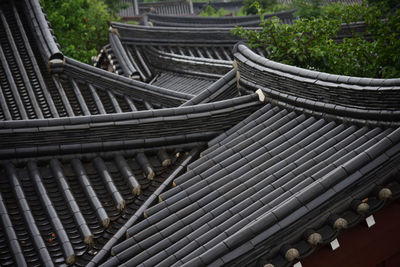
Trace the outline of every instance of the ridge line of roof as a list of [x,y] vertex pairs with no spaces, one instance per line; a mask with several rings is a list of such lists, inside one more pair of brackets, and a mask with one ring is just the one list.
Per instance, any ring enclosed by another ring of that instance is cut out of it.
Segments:
[[[289,97],[287,94],[278,92],[268,88],[260,88],[265,95],[266,101],[274,105],[287,109],[330,120],[337,120],[346,123],[352,123],[360,125],[392,127],[400,126],[400,110],[379,110],[363,109],[356,107],[350,107],[338,104],[330,104],[299,97]],[[255,86],[246,80],[245,84]]]
[[112,122],[113,124],[117,122],[147,119],[162,120],[163,117],[178,117],[198,113],[200,114],[205,113],[209,113],[212,111],[222,110],[240,105],[251,103],[260,103],[258,94],[253,94],[225,100],[217,102],[206,103],[199,105],[150,110],[136,111],[122,113],[73,117],[29,120],[0,121],[0,126],[4,129],[10,129],[40,127],[50,127],[70,125],[83,125],[87,124],[100,125],[105,122]]
[[[209,32],[227,32],[225,31],[232,29],[230,28],[223,27],[217,28],[211,28],[203,27],[201,28],[197,27],[189,28],[191,27],[186,28],[178,27],[170,27],[154,26],[152,27],[140,25],[135,25],[117,22],[111,22],[111,26],[114,28],[126,30],[133,30],[149,32],[165,31],[166,32],[186,32],[191,31],[202,32],[200,31]],[[261,27],[251,27],[248,29],[256,29]]]
[[107,84],[106,88],[110,88],[110,84],[114,90],[128,96],[133,96],[134,98],[138,98],[134,96],[135,92],[140,93],[140,99],[163,102],[166,103],[170,102],[174,104],[178,104],[191,99],[193,95],[168,89],[139,81],[94,67],[90,65],[82,63],[66,56],[66,62],[63,72],[70,74],[74,73],[75,77],[83,74],[81,73],[86,73],[85,81],[90,80],[93,84],[103,81]]
[[[273,61],[258,55],[248,48],[243,42],[238,42],[235,46],[233,50],[234,54],[239,53],[246,57],[248,60],[253,62],[261,66],[272,69],[299,76],[306,78],[317,79],[323,81],[334,83],[339,83],[344,84],[365,86],[363,89],[366,90],[371,90],[367,86],[400,86],[400,78],[384,78],[386,79],[357,77],[333,74],[326,73],[302,68],[281,63]],[[400,91],[400,87],[396,88]]]
[[39,51],[41,51],[42,55],[46,60],[59,59],[63,60],[64,56],[55,40],[55,38],[51,32],[51,29],[43,11],[40,1],[30,0],[24,0],[26,6],[30,6],[32,8],[28,8],[28,11],[31,16],[32,22],[32,27],[34,32],[35,38],[43,39],[42,46],[39,46]]

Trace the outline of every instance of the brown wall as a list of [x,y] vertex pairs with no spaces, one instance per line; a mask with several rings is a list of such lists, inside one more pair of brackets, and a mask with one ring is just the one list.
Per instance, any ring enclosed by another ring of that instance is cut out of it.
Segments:
[[301,260],[302,266],[307,267],[370,267],[400,267],[400,199],[387,204],[382,210],[374,214],[376,224],[370,228],[367,227],[366,223],[362,223],[355,227],[341,233],[338,238],[340,246],[337,250],[332,251],[329,245],[323,246],[306,258]]

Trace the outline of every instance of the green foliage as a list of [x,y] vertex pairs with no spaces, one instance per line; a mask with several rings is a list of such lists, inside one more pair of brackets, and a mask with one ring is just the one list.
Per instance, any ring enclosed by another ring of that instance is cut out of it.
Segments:
[[266,49],[270,59],[284,63],[306,68],[310,68],[313,66],[320,65],[324,60],[325,56],[328,52],[328,46],[332,41],[330,36],[335,35],[339,29],[340,24],[339,21],[329,21],[321,19],[316,19],[312,21],[308,19],[297,20],[293,26],[285,24],[281,24],[278,18],[270,20],[265,20],[261,22],[262,31],[246,30],[238,26],[234,31],[234,34],[239,34],[242,38],[247,39],[251,48],[261,47]]
[[[354,13],[349,10],[353,7],[358,8],[361,6],[359,5],[350,5],[348,6],[341,3],[332,3],[323,7],[319,15],[327,18],[331,18],[335,19],[340,18],[345,15],[351,17],[356,14],[348,14],[351,13],[349,12]],[[357,22],[359,19],[354,17],[354,18]]]
[[129,21],[124,21],[124,23],[132,25],[136,25],[140,24],[136,21],[132,20],[127,20]]
[[264,11],[264,14],[267,14],[279,12],[281,11],[293,9],[293,6],[290,4],[284,4],[278,3],[274,5],[266,8]]
[[243,9],[243,13],[248,15],[252,15],[259,14],[257,15],[276,13],[281,11],[293,9],[293,5],[291,4],[286,4],[278,3],[277,0],[265,0],[269,2],[267,3],[261,3],[255,0],[246,0],[248,1],[244,3]]
[[323,17],[336,18],[342,17],[344,15],[353,19],[357,18],[353,16],[361,13],[354,9],[360,8],[364,10],[367,5],[367,3],[371,6],[384,6],[386,11],[388,7],[389,8],[395,8],[396,6],[400,6],[399,0],[366,0],[364,5],[359,4],[347,5],[340,2],[334,2],[327,5],[325,0],[293,0],[291,7],[297,10],[295,15],[301,18]]
[[319,17],[321,15],[322,9],[321,11],[322,4],[322,0],[293,0],[293,7],[297,9],[296,14],[296,16],[303,18]]
[[[389,78],[400,77],[400,10],[389,14],[387,6],[364,5],[349,6],[338,11],[333,8],[326,9],[322,18],[300,19],[295,21],[293,25],[285,25],[280,23],[278,18],[271,20],[263,20],[261,23],[262,31],[248,30],[238,26],[232,32],[249,41],[248,45],[252,48],[260,47],[266,49],[269,59],[283,63],[330,73],[363,77]],[[359,21],[361,19],[365,20],[367,27],[365,35],[370,37],[367,41],[362,35],[346,39],[340,42],[334,40],[343,22]],[[386,20],[381,19],[386,16]]]
[[208,5],[207,5],[205,9],[201,11],[199,15],[204,17],[208,17],[212,16],[213,17],[218,17],[225,16],[230,13],[226,10],[221,8],[222,9],[215,10],[212,6]]
[[380,5],[382,4],[388,6],[390,8],[395,8],[396,6],[399,7],[400,5],[399,1],[397,0],[369,0],[367,1],[369,4],[376,5]]
[[[254,0],[245,0],[244,3],[244,10],[246,14],[251,15],[259,14],[260,8],[264,10],[266,10],[277,4],[277,0],[262,0],[258,1]],[[255,2],[259,3],[259,8],[254,4]]]
[[102,0],[42,0],[42,3],[62,50],[65,55],[84,62],[89,63],[92,56],[96,55],[101,48],[108,42],[108,21],[117,19],[107,12],[107,7]]
[[246,16],[246,14],[243,7],[241,8],[236,12],[233,13],[234,16]]

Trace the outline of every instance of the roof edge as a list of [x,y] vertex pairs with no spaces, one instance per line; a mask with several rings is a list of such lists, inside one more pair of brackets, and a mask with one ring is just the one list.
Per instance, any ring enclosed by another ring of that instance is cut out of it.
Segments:
[[38,45],[40,51],[45,60],[50,61],[54,59],[64,60],[64,56],[60,49],[59,45],[56,41],[55,37],[51,28],[50,23],[47,19],[42,6],[39,0],[25,0],[24,4],[30,16],[32,21],[31,26],[33,32],[36,40],[41,45]]
[[[335,83],[346,84],[344,85],[374,86],[378,87],[385,86],[400,86],[400,78],[383,79],[373,78],[356,77],[343,75],[332,74],[311,70],[276,62],[260,56],[255,53],[243,43],[239,43],[236,47],[235,53],[239,53],[246,57],[248,60],[253,62],[258,65],[275,70],[286,72],[286,73],[306,78],[315,79],[326,82]],[[366,90],[371,90],[368,88],[363,88]]]

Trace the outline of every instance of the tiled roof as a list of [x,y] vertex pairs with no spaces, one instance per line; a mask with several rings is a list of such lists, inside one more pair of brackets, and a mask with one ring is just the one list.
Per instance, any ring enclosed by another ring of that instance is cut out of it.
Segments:
[[[341,204],[339,211],[348,208],[350,198],[363,199],[380,180],[392,178],[385,175],[393,170],[398,173],[400,144],[400,130],[360,127],[333,122],[302,114],[268,104],[252,115],[233,131],[221,138],[203,154],[200,159],[189,165],[189,172],[174,180],[175,188],[160,195],[162,202],[146,211],[146,219],[127,230],[128,239],[117,245],[112,250],[115,255],[102,266],[129,265],[152,266],[193,266],[230,264],[235,260],[248,263],[279,248],[294,236],[302,236],[308,227],[317,229],[329,224],[329,215],[338,211],[332,203]],[[325,243],[332,238],[320,233]],[[336,217],[330,226],[334,228]],[[243,258],[248,253],[253,255]]]
[[[179,74],[171,72],[163,72],[153,79],[152,84],[162,86],[166,88],[170,88],[180,92],[183,92],[194,96],[201,92],[206,88],[213,84],[215,82],[215,78],[211,78],[209,79],[196,77],[195,75],[189,75]],[[177,65],[176,61],[173,65]]]
[[[254,94],[231,99],[202,105],[190,106],[179,108],[147,110],[148,111],[104,115],[75,117],[71,118],[54,120],[10,121],[1,122],[0,136],[3,144],[0,149],[0,158],[4,159],[25,156],[36,156],[69,153],[94,152],[105,150],[114,150],[180,144],[188,142],[206,141],[224,131],[250,114],[259,107],[258,95]],[[202,127],[198,128],[201,123]]]
[[[339,76],[301,69],[270,61],[257,55],[240,43],[234,51],[239,81],[239,85],[262,90],[267,104],[228,131],[210,141],[199,159],[188,165],[188,172],[173,181],[174,188],[160,195],[158,204],[145,211],[143,220],[127,230],[127,239],[111,248],[113,256],[101,266],[189,266],[254,265],[262,263],[272,263],[276,266],[285,266],[297,258],[306,256],[313,251],[316,244],[331,242],[340,231],[357,223],[362,218],[382,206],[383,201],[399,188],[395,178],[399,175],[400,151],[400,130],[398,123],[399,102],[395,99],[399,94],[398,79],[373,79]],[[382,188],[388,184],[390,189]],[[384,95],[378,97],[377,92]],[[369,100],[370,94],[374,101]]]
[[243,5],[244,1],[240,0],[238,1],[234,1],[224,2],[220,1],[220,2],[215,1],[201,2],[193,2],[194,14],[198,14],[208,6],[208,5],[212,7],[217,10],[222,8],[230,12],[237,12]]
[[[229,55],[228,48],[238,41],[226,34],[229,29],[192,29],[132,27],[116,24],[120,39],[112,28],[110,43],[98,62],[116,60],[121,76],[64,57],[53,37],[38,0],[19,0],[0,3],[0,57],[1,106],[0,135],[0,265],[11,266],[43,265],[112,266],[118,265],[163,266],[243,265],[254,266],[287,266],[314,251],[317,245],[331,242],[344,228],[354,226],[384,206],[385,202],[400,195],[400,170],[399,79],[376,79],[349,77],[306,70],[270,61],[239,43]],[[172,62],[189,71],[179,72]],[[233,60],[235,69],[228,69]]]
[[[249,27],[258,27],[260,23],[260,15],[249,16],[215,17],[210,17],[188,16],[171,16],[152,14],[151,13],[147,15],[147,19],[155,26],[176,27],[232,27],[236,26]],[[293,24],[293,14],[296,10],[287,10],[289,11],[276,12],[278,13],[264,15],[264,19],[268,19],[274,17],[278,17],[282,23],[289,24]]]
[[162,15],[184,15],[193,14],[193,5],[191,0],[182,0],[178,1],[172,1],[156,2],[140,3],[139,6],[139,10],[140,14],[149,13],[149,12]]
[[[15,6],[20,5],[18,1],[16,4],[2,4],[0,25],[2,33],[0,41],[1,72],[0,81],[1,86],[0,97],[0,117],[4,120],[40,119],[129,112],[143,108],[143,99],[155,107],[168,107],[177,106],[191,98],[189,94],[175,92],[154,86],[145,85],[127,78],[119,77],[110,73],[78,62],[63,56],[59,50],[49,31],[44,31],[42,25],[33,32],[28,22],[30,17],[35,26],[40,23],[40,17],[34,11],[41,8],[31,9],[29,13],[25,13],[23,9]],[[49,59],[50,72],[46,65]],[[49,38],[41,45],[42,39]]]
[[391,126],[398,126],[400,121],[400,112],[399,108],[400,98],[400,79],[381,79],[363,78],[329,74],[300,68],[275,62],[259,56],[253,52],[243,44],[238,44],[234,49],[235,63],[240,74],[240,84],[254,88],[262,88],[266,95],[275,100],[285,102],[290,105],[311,110],[315,113],[319,112],[330,116],[334,119],[339,117],[354,123]]
[[[207,90],[197,96],[197,100],[207,104],[192,107],[192,102],[185,103],[194,96],[188,93],[174,91],[137,81],[84,64],[63,56],[56,43],[38,1],[29,0],[0,3],[1,53],[2,58],[0,73],[1,84],[0,159],[0,228],[1,265],[53,265],[74,264],[82,266],[90,262],[94,256],[105,252],[107,243],[123,233],[155,199],[198,153],[198,147],[244,118],[260,106],[259,96],[255,94],[208,104],[207,101],[224,99],[237,94],[236,88],[219,84],[203,85]],[[186,103],[184,108],[166,108],[179,106]]]
[[126,19],[132,18],[141,15],[151,12],[151,13],[163,15],[186,15],[193,14],[194,10],[193,9],[193,5],[191,0],[166,1],[162,1],[158,2],[157,1],[149,2],[140,2],[136,0],[125,0],[121,1],[130,5],[128,7],[119,11],[118,15]]
[[139,1],[137,0],[122,0],[119,2],[129,6],[123,9],[122,9],[118,12],[118,16],[123,17],[134,17],[139,15]]
[[[147,153],[149,161],[144,161],[139,156],[145,154],[119,154],[104,156],[83,156],[63,157],[57,156],[51,159],[39,159],[21,160],[17,163],[2,162],[0,189],[1,231],[6,237],[1,239],[2,255],[6,252],[7,257],[1,257],[0,262],[2,266],[44,265],[48,266],[74,263],[78,266],[85,266],[89,261],[117,231],[140,207],[157,188],[179,165],[184,157],[177,158],[172,154],[175,150],[168,150],[167,154],[171,161],[169,165],[164,167],[161,158],[155,153]],[[154,178],[148,179],[152,171]]]
[[[229,71],[234,58],[232,52],[233,47],[241,38],[231,34],[231,27],[207,28],[204,23],[201,27],[194,28],[173,26],[169,27],[150,27],[124,24],[115,22],[111,24],[110,37],[110,44],[105,47],[95,61],[95,66],[105,69],[111,68],[113,72],[147,82],[161,76],[171,76],[167,74],[161,74],[165,72],[180,75],[184,72],[190,79],[181,83],[182,87],[189,87],[194,95],[204,90],[204,83],[200,83],[193,89],[190,82],[202,78],[206,84],[212,82]],[[365,25],[362,21],[357,23],[343,24],[336,39],[340,40],[353,34],[365,32]],[[183,91],[167,84],[156,82],[159,86],[179,91]],[[267,56],[265,50],[257,47],[256,51],[259,55]],[[182,18],[182,20],[200,20],[202,18]],[[167,17],[170,19],[181,20],[179,17]],[[261,28],[250,28],[256,30]]]
[[[120,10],[118,14],[122,17],[126,19],[133,18],[147,13],[151,13],[161,15],[173,16],[178,15],[182,15],[186,16],[194,14],[199,14],[206,6],[210,6],[217,10],[220,9],[224,9],[230,12],[235,12],[239,11],[242,6],[244,1],[215,2],[210,1],[208,2],[195,2],[183,0],[179,1],[160,1],[148,2],[144,3],[137,0],[123,0],[121,1],[130,5],[127,8]],[[363,0],[324,0],[323,3],[327,3],[338,2],[349,4],[361,3]],[[286,4],[292,4],[292,0],[278,0],[279,3]]]
[[223,76],[217,81],[203,91],[199,94],[183,104],[181,106],[197,105],[198,104],[212,102],[225,99],[229,99],[234,97],[241,93],[237,87],[236,75],[236,71],[237,70],[233,69]]
[[[130,25],[119,23],[112,23],[110,31],[110,44],[104,48],[96,59],[94,65],[107,70],[109,65],[103,63],[107,62],[112,65],[112,70],[118,74],[147,82],[151,84],[195,96],[232,69],[233,56],[231,50],[233,46],[240,38],[231,35],[228,28],[214,29],[203,28],[199,29],[190,29],[189,33],[187,29],[179,28],[153,27]],[[175,86],[178,82],[180,86]]]

